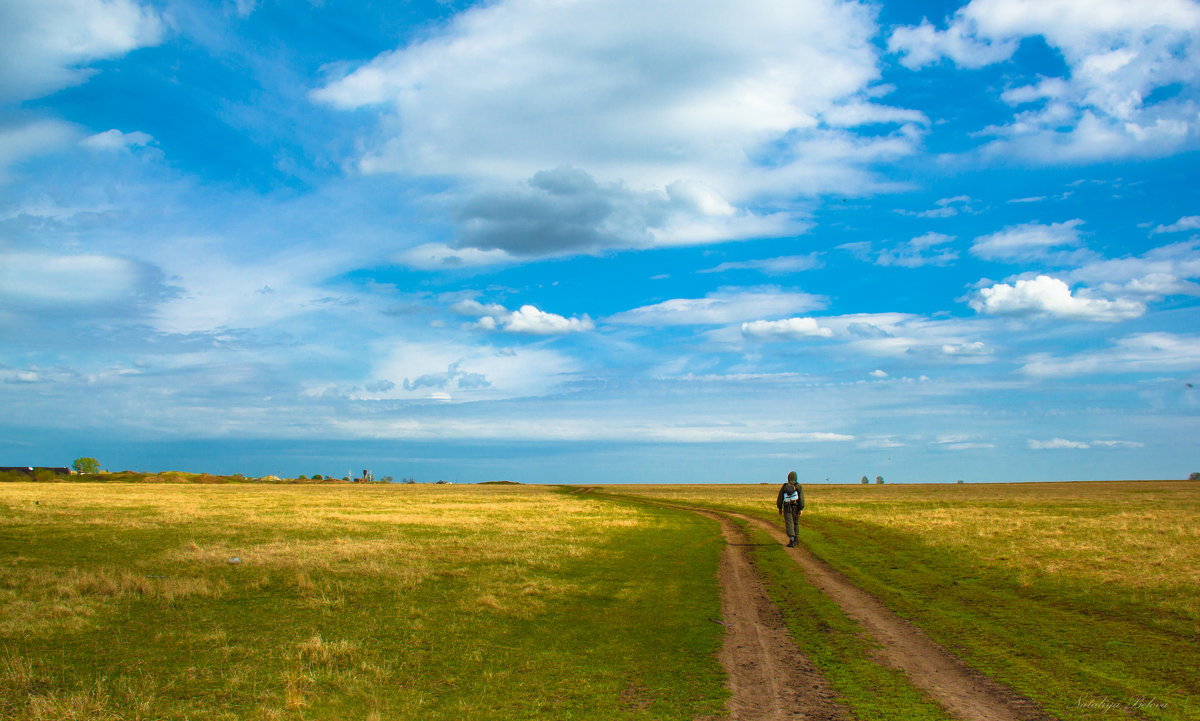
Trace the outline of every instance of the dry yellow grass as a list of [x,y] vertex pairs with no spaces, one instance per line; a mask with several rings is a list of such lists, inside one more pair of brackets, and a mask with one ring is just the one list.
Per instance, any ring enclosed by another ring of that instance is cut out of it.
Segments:
[[[862,523],[919,539],[923,544],[960,557],[965,563],[1007,568],[1020,583],[1028,584],[1037,579],[1058,578],[1081,587],[1106,587],[1194,619],[1200,619],[1200,599],[1194,591],[1200,587],[1200,483],[1183,481],[986,484],[805,485],[806,515]],[[773,518],[778,485],[662,486],[610,486],[609,491],[684,503],[717,506]]]
[[[460,705],[479,702],[479,684],[508,685],[522,673],[533,681],[511,687],[514,699],[528,693],[539,705],[562,705],[600,718],[606,684],[620,685],[623,665],[637,656],[619,645],[639,640],[627,633],[604,642],[610,659],[578,687],[578,666],[595,658],[562,651],[558,643],[582,643],[573,627],[565,635],[550,631],[544,619],[571,615],[578,604],[598,603],[612,625],[613,600],[635,587],[643,607],[669,585],[652,576],[613,539],[634,538],[644,547],[662,531],[716,540],[716,533],[647,510],[535,487],[64,483],[0,483],[0,546],[12,561],[0,568],[0,653],[9,653],[0,673],[0,718],[343,718],[364,718],[457,718]],[[652,674],[659,647],[636,673]],[[678,544],[680,554],[697,554],[704,544]],[[681,697],[680,708],[697,707],[695,698]],[[674,676],[664,688],[680,687]],[[683,653],[674,642],[667,653]]]

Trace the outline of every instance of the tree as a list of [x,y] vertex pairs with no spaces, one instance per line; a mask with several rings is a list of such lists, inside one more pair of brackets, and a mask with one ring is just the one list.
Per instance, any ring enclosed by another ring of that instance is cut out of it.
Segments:
[[1200,472],[1194,472],[1189,475],[1189,480],[1194,481],[1200,481]]
[[884,480],[882,476],[877,475],[875,478],[875,483],[878,484],[884,484]]
[[867,476],[865,474],[861,479],[861,484],[869,484],[869,480]]
[[93,475],[99,473],[99,464],[97,458],[87,457],[80,457],[73,461],[72,466],[75,471],[80,474],[89,474]]

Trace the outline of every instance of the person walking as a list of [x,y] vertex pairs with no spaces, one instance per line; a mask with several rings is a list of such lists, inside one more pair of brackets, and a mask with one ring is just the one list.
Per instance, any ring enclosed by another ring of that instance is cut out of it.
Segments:
[[798,529],[799,517],[802,513],[805,505],[803,490],[797,480],[797,473],[793,471],[788,474],[787,482],[781,488],[777,497],[777,507],[780,514],[784,516],[785,530],[789,540],[787,547],[796,547],[798,540]]

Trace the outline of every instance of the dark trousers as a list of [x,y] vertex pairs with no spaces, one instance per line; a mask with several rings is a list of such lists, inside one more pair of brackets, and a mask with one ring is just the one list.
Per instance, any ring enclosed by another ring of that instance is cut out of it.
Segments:
[[794,538],[798,536],[799,518],[800,510],[797,506],[785,505],[783,509],[783,514],[785,522],[785,529],[789,538]]

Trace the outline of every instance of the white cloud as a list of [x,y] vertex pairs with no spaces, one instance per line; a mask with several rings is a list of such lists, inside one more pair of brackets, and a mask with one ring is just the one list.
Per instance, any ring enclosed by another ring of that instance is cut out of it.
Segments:
[[1154,298],[1176,295],[1200,295],[1200,285],[1188,279],[1200,278],[1200,241],[1192,240],[1152,249],[1140,256],[1099,260],[1088,263],[1066,274],[1071,281],[1092,284],[1105,293]]
[[1162,233],[1168,233],[1200,229],[1200,216],[1186,216],[1180,218],[1177,222],[1169,225],[1159,225],[1151,232],[1155,234]]
[[1021,370],[1025,374],[1037,377],[1064,377],[1097,374],[1171,372],[1200,368],[1200,337],[1165,333],[1144,333],[1121,338],[1113,347],[1062,357],[1040,354],[1029,357]]
[[463,299],[456,302],[450,306],[450,310],[460,315],[477,317],[505,315],[509,311],[503,306],[495,303],[483,304],[473,299]]
[[887,372],[880,369],[875,369],[868,374],[873,378],[882,379],[889,377],[889,375]]
[[976,311],[984,314],[1059,318],[1073,320],[1105,322],[1115,322],[1141,316],[1145,311],[1145,305],[1139,302],[1125,299],[1110,300],[1077,296],[1072,294],[1069,286],[1061,280],[1048,276],[1040,275],[1033,279],[1018,280],[1013,284],[1001,283],[982,289],[968,303]]
[[566,318],[562,316],[542,311],[531,305],[524,305],[516,311],[498,319],[501,327],[506,332],[535,335],[558,335],[568,333],[594,330],[594,323],[586,315],[581,318]]
[[489,345],[473,346],[447,340],[441,342],[421,342],[397,341],[383,351],[383,357],[372,370],[374,392],[356,388],[351,397],[367,399],[425,399],[443,401],[463,401],[536,396],[548,393],[580,370],[576,361],[554,350],[535,347],[506,348]]
[[545,312],[532,305],[527,304],[510,313],[504,306],[497,304],[482,304],[472,299],[465,299],[454,303],[449,309],[461,315],[473,316],[479,319],[474,327],[490,331],[499,330],[512,333],[532,335],[558,335],[576,332],[584,332],[593,330],[595,326],[593,321],[586,315],[569,319],[563,316]]
[[137,131],[126,133],[116,129],[112,129],[87,137],[81,141],[81,145],[92,150],[105,151],[123,150],[128,148],[145,146],[153,141],[153,137],[143,132]]
[[80,67],[97,60],[120,56],[136,48],[156,44],[162,39],[164,25],[153,10],[130,0],[5,0],[0,25],[0,100],[18,100],[38,97],[58,89],[82,83],[93,72]]
[[1073,441],[1061,438],[1055,438],[1045,441],[1030,439],[1027,442],[1029,448],[1035,450],[1079,449],[1086,449],[1090,448],[1090,444],[1083,442]]
[[142,263],[124,258],[98,254],[59,255],[46,253],[0,253],[0,297],[6,305],[36,309],[57,309],[74,311],[97,310],[101,307],[134,303],[151,290],[157,279],[153,270]]
[[[748,199],[843,189],[859,191],[880,183],[868,167],[877,159],[910,156],[926,122],[921,113],[876,102],[879,75],[874,10],[862,3],[837,0],[750,0],[735,6],[715,0],[686,0],[547,3],[530,0],[505,0],[472,7],[413,44],[387,52],[354,69],[340,68],[310,98],[340,109],[374,108],[382,115],[379,138],[359,161],[361,170],[514,183],[565,164],[586,170],[604,184],[622,182],[633,192],[664,192],[678,181],[707,187],[721,200],[715,207],[746,209]],[[880,121],[895,130],[862,138],[845,128]],[[765,164],[755,161],[767,147],[777,162]],[[661,242],[678,242],[689,233],[681,230]],[[706,222],[700,236],[714,232]]]
[[10,181],[10,169],[25,160],[69,145],[78,133],[77,129],[67,123],[51,120],[43,120],[19,125],[0,126],[0,184]]
[[276,326],[284,320],[337,307],[353,300],[342,293],[321,287],[324,281],[347,261],[337,253],[326,249],[308,254],[293,248],[285,252],[286,258],[268,257],[252,261],[245,259],[238,262],[206,248],[203,239],[176,239],[171,257],[163,261],[164,268],[178,292],[155,307],[153,322],[156,329],[169,333],[223,332],[231,329],[268,328]]
[[868,262],[881,266],[892,266],[913,268],[929,265],[946,266],[959,257],[957,251],[951,248],[938,248],[954,240],[954,236],[933,232],[929,232],[902,243],[876,250],[873,243],[869,241],[861,241],[842,244],[837,247],[850,253],[861,261]]
[[911,211],[899,208],[895,212],[902,215],[925,218],[944,218],[953,217],[961,213],[972,213],[972,197],[964,195],[940,199],[935,203],[934,208],[922,211]]
[[[924,21],[920,26],[898,28],[889,39],[889,50],[903,55],[901,62],[914,69],[947,57],[962,67],[975,68],[1009,59],[1023,38],[1039,37],[1061,54],[1069,70],[1063,78],[1041,78],[1037,83],[1010,89],[1001,97],[1010,104],[1035,106],[1016,115],[1009,124],[989,129],[1001,138],[991,148],[998,153],[1015,153],[1049,162],[1167,153],[1196,136],[1197,124],[1196,80],[1200,77],[1200,50],[1194,41],[1200,28],[1200,6],[1188,0],[1145,0],[1138,2],[1079,0],[973,0],[957,12],[943,31]],[[1153,98],[1156,89],[1178,86],[1183,92]]]
[[948,356],[983,356],[990,353],[989,348],[981,341],[973,341],[973,342],[949,344],[943,344],[941,348],[942,352]]
[[527,182],[519,184],[498,184],[462,199],[455,213],[460,226],[458,243],[461,247],[503,252],[517,256],[550,256],[595,252],[609,248],[639,248],[702,244],[758,237],[790,235],[802,232],[808,225],[783,212],[763,215],[737,210],[711,188],[695,182],[675,181],[661,190],[633,191],[622,183],[599,183],[586,171],[569,165],[536,172]]
[[944,57],[949,58],[962,67],[977,68],[1007,59],[1015,49],[1016,43],[1011,40],[993,43],[979,40],[975,36],[975,29],[969,21],[952,23],[946,30],[939,30],[926,20],[917,26],[902,26],[895,29],[888,41],[888,52],[901,54],[901,63],[913,70],[937,62]]
[[752,289],[723,289],[699,298],[673,299],[619,313],[609,318],[612,323],[655,327],[679,325],[721,325],[768,317],[786,316],[823,307],[826,302],[824,298],[801,292],[788,292],[773,288]]
[[[962,364],[974,364],[990,362],[992,351],[984,342],[972,339],[982,329],[980,322],[955,319],[931,319],[905,313],[873,313],[768,321],[743,322],[739,338],[763,341],[820,337],[842,342],[853,353],[888,358],[906,358],[919,357]],[[726,336],[721,339],[728,344],[734,340]]]
[[1051,249],[1067,246],[1076,246],[1080,244],[1080,232],[1078,228],[1083,222],[1080,218],[1059,223],[1044,224],[1035,222],[1008,227],[996,233],[976,238],[971,249],[971,253],[986,260],[1008,261],[1046,258]]
[[784,275],[819,268],[823,265],[818,251],[805,255],[783,256],[778,257],[745,261],[725,262],[712,268],[696,271],[700,273],[721,273],[733,270],[751,270],[761,272],[768,275]]
[[742,323],[741,332],[743,336],[757,338],[785,338],[798,339],[814,337],[833,337],[833,331],[828,328],[821,327],[815,318],[808,317],[796,317],[786,319],[771,321],[760,320]]
[[424,270],[440,270],[465,269],[513,263],[516,259],[506,251],[498,249],[486,250],[475,248],[453,248],[441,243],[428,243],[407,249],[396,256],[396,262],[409,267]]
[[957,451],[983,449],[990,449],[995,447],[994,443],[975,440],[972,435],[959,433],[943,434],[937,436],[935,440],[930,443],[941,450]]
[[959,257],[956,250],[940,247],[954,240],[954,236],[933,232],[929,232],[894,247],[882,249],[875,257],[875,264],[882,266],[895,266],[912,268],[930,265],[945,266]]

